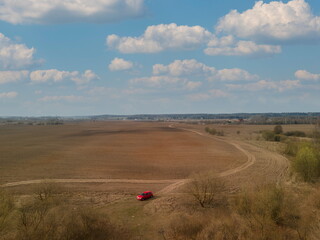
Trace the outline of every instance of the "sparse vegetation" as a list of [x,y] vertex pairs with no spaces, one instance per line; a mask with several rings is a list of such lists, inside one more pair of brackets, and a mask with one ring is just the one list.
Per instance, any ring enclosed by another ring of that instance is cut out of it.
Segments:
[[274,128],[273,132],[278,135],[283,133],[283,129],[281,125],[276,125]]
[[297,131],[298,130],[294,131],[289,131],[285,133],[286,136],[301,137],[305,137],[307,136],[305,132],[301,131]]
[[7,234],[10,229],[11,225],[11,218],[13,217],[14,205],[12,196],[5,192],[0,189],[0,239],[5,239],[6,234]]
[[84,206],[80,208],[76,208],[68,205],[67,201],[61,201],[61,195],[57,196],[54,192],[57,188],[52,184],[42,184],[41,188],[51,193],[44,196],[43,193],[35,192],[33,200],[24,203],[19,207],[15,206],[13,199],[7,194],[1,192],[0,197],[0,239],[7,240],[7,239],[18,240],[112,240],[131,239],[130,231],[124,227],[111,222],[106,215],[102,214],[88,206]]
[[[88,124],[53,127],[47,126],[6,126],[2,128],[2,153],[4,157],[2,172],[2,183],[31,179],[38,179],[38,173],[50,174],[47,178],[62,178],[66,176],[84,178],[115,176],[120,179],[130,178],[137,179],[132,173],[136,169],[143,180],[141,173],[151,173],[145,177],[156,181],[178,178],[188,178],[191,171],[197,171],[186,188],[181,187],[165,194],[156,194],[154,200],[141,203],[134,199],[135,189],[142,186],[149,189],[150,184],[120,184],[68,183],[67,186],[73,189],[69,192],[50,182],[28,186],[28,191],[21,187],[8,188],[13,193],[22,191],[13,198],[8,194],[2,195],[10,204],[0,205],[1,209],[10,209],[10,211],[0,211],[0,240],[61,240],[104,239],[219,240],[317,240],[320,232],[320,207],[317,172],[310,178],[311,184],[295,182],[283,185],[271,184],[258,187],[246,188],[248,181],[257,186],[260,182],[282,182],[284,169],[289,165],[272,149],[272,154],[263,147],[282,146],[287,143],[285,151],[294,165],[298,159],[303,163],[301,169],[309,170],[318,168],[305,168],[306,159],[319,159],[319,138],[303,139],[300,130],[308,136],[312,135],[312,126],[284,126],[287,131],[277,135],[273,130],[273,126],[242,126],[212,125],[216,136],[221,129],[226,130],[227,136],[219,139],[204,137],[190,132],[203,130],[203,125],[193,125],[189,132],[180,130],[186,127],[168,128],[168,123],[94,123]],[[239,154],[236,144],[255,156],[257,163],[243,171],[225,178],[216,178],[214,174],[200,172],[216,167],[218,174],[243,164],[247,159],[246,154]],[[282,143],[259,141],[252,140],[262,134],[261,129],[272,131],[272,142],[278,135]],[[19,166],[16,159],[26,163],[23,167],[36,166],[27,173],[10,166]],[[136,159],[149,161],[154,159],[156,164],[151,167],[144,162],[136,168]],[[47,168],[61,170],[54,173],[43,171],[39,163],[45,163]],[[109,165],[108,159],[112,155],[119,165]],[[162,183],[156,186],[155,194],[166,185]],[[90,154],[90,171],[84,171],[88,165],[88,154]],[[68,166],[74,166],[77,161],[77,166],[68,172]],[[109,172],[116,167],[120,167],[118,172]],[[240,143],[241,139],[249,140],[243,145]],[[260,147],[249,146],[251,142]],[[170,148],[170,157],[165,149]],[[303,181],[304,175],[297,172]],[[15,180],[7,176],[18,176]],[[137,152],[132,151],[133,147],[137,147]],[[157,151],[161,142],[161,151]],[[30,188],[35,191],[30,195]],[[283,141],[288,132],[289,137]],[[124,191],[119,194],[113,191]],[[300,168],[293,167],[296,172]],[[233,161],[235,155],[238,161]],[[103,160],[105,165],[99,165]],[[213,166],[213,162],[220,163]],[[9,213],[3,218],[5,212]]]
[[[275,184],[259,186],[253,189],[247,189],[234,196],[225,201],[230,203],[227,207],[216,209],[212,208],[205,211],[201,208],[191,214],[181,213],[176,213],[171,216],[162,232],[163,239],[170,240],[183,240],[187,239],[202,240],[244,240],[248,239],[263,240],[282,240],[286,239],[295,240],[317,239],[311,237],[313,229],[317,226],[317,222],[310,222],[310,218],[312,211],[318,212],[318,210],[304,209],[304,207],[308,202],[308,198],[304,196],[299,199],[288,190]],[[314,195],[312,199],[317,196]]]
[[305,144],[304,146],[300,147],[299,151],[298,151],[293,163],[293,166],[296,172],[301,176],[304,181],[309,182],[314,181],[318,178],[320,177],[320,158],[319,151],[318,151],[313,147],[309,144]]
[[189,192],[194,198],[201,207],[214,206],[218,204],[223,194],[224,185],[222,181],[216,176],[213,174],[209,172],[204,172],[206,173],[202,173],[194,174],[191,178],[191,180],[187,187]]
[[219,131],[213,128],[207,127],[205,129],[206,132],[212,135],[223,136],[224,136],[224,131],[223,130]]

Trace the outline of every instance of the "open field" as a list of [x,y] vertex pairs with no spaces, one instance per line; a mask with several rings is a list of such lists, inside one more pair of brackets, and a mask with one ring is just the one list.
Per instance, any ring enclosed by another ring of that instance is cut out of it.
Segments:
[[[134,235],[133,240],[147,235],[152,239],[164,239],[160,229],[168,229],[168,221],[176,216],[200,214],[202,220],[206,213],[197,207],[188,192],[187,186],[193,173],[211,171],[223,181],[224,185],[223,195],[227,194],[229,200],[223,203],[228,205],[235,195],[245,189],[272,183],[292,185],[289,173],[290,163],[279,151],[283,143],[268,142],[261,140],[260,130],[272,130],[274,126],[250,125],[207,125],[210,127],[223,132],[224,136],[214,136],[205,132],[206,125],[175,122],[147,122],[126,121],[108,122],[83,122],[54,126],[0,126],[1,157],[0,162],[0,186],[15,196],[16,206],[22,206],[26,203],[34,201],[38,187],[52,183],[57,189],[58,198],[63,200],[70,207],[75,210],[90,207],[108,215],[113,222],[125,225]],[[135,201],[135,194],[149,189],[155,193],[155,199],[144,202]],[[311,133],[314,127],[310,125],[283,126],[284,131],[299,130]],[[216,209],[207,211],[208,217],[215,214]],[[225,214],[229,212],[222,206],[220,210]],[[303,187],[301,191],[312,192]]]
[[[192,173],[207,170],[212,170],[221,176],[236,182],[238,186],[249,181],[254,177],[261,182],[281,178],[288,169],[288,164],[283,157],[276,153],[272,143],[257,141],[261,130],[273,130],[273,125],[208,125],[224,132],[224,137],[211,136],[204,131],[205,126],[183,123],[119,121],[115,122],[83,122],[54,126],[23,126],[15,125],[1,126],[0,131],[1,156],[0,163],[0,183],[15,186],[14,182],[22,182],[15,185],[31,184],[34,179],[36,183],[46,179],[57,179],[71,186],[91,184],[83,189],[92,189],[113,191],[123,185],[122,189],[131,192],[149,185],[153,185],[153,190],[157,191],[171,184],[187,179]],[[312,125],[285,125],[283,131],[300,130],[310,134],[313,129]]]
[[78,124],[69,124],[58,126],[1,126],[0,132],[1,156],[1,163],[0,174],[2,183],[36,179],[49,179],[53,178],[66,179],[155,179],[163,180],[168,179],[185,179],[193,172],[208,169],[213,169],[218,173],[239,166],[247,160],[245,155],[233,145],[213,139],[208,140],[202,136],[191,132],[169,127],[164,123],[132,122],[87,122]]

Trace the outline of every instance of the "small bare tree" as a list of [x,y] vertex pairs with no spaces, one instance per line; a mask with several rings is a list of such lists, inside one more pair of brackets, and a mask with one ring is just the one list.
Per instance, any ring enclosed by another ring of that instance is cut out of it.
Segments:
[[221,195],[223,191],[224,187],[224,183],[216,176],[212,173],[208,172],[204,173],[202,173],[194,174],[189,184],[188,185],[188,190],[189,192],[200,205],[202,207],[211,206],[215,204]]

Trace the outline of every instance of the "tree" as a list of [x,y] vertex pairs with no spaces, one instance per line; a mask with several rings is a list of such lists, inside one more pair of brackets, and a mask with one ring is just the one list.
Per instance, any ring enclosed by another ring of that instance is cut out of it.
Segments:
[[281,125],[276,125],[274,128],[274,133],[277,134],[282,134],[283,133],[283,129]]
[[222,192],[224,188],[224,185],[221,180],[219,180],[216,176],[209,172],[207,173],[200,173],[196,174],[192,177],[191,181],[188,186],[189,192],[195,199],[200,205],[202,207],[204,207],[212,205],[217,201],[219,196]]

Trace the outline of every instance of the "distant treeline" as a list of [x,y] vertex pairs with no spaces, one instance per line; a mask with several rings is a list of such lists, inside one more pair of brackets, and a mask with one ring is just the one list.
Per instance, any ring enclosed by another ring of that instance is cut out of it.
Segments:
[[30,118],[26,117],[14,117],[0,118],[0,122],[9,121],[26,121],[24,122],[40,121],[44,122],[55,121],[61,122],[62,121],[87,120],[94,121],[117,120],[126,120],[149,121],[168,121],[172,120],[177,121],[189,121],[192,123],[198,124],[200,121],[204,123],[217,123],[240,124],[314,124],[320,122],[320,112],[297,112],[293,113],[243,113],[221,114],[151,114],[127,115],[104,115],[88,116],[66,117],[40,117],[38,118],[34,117]]

